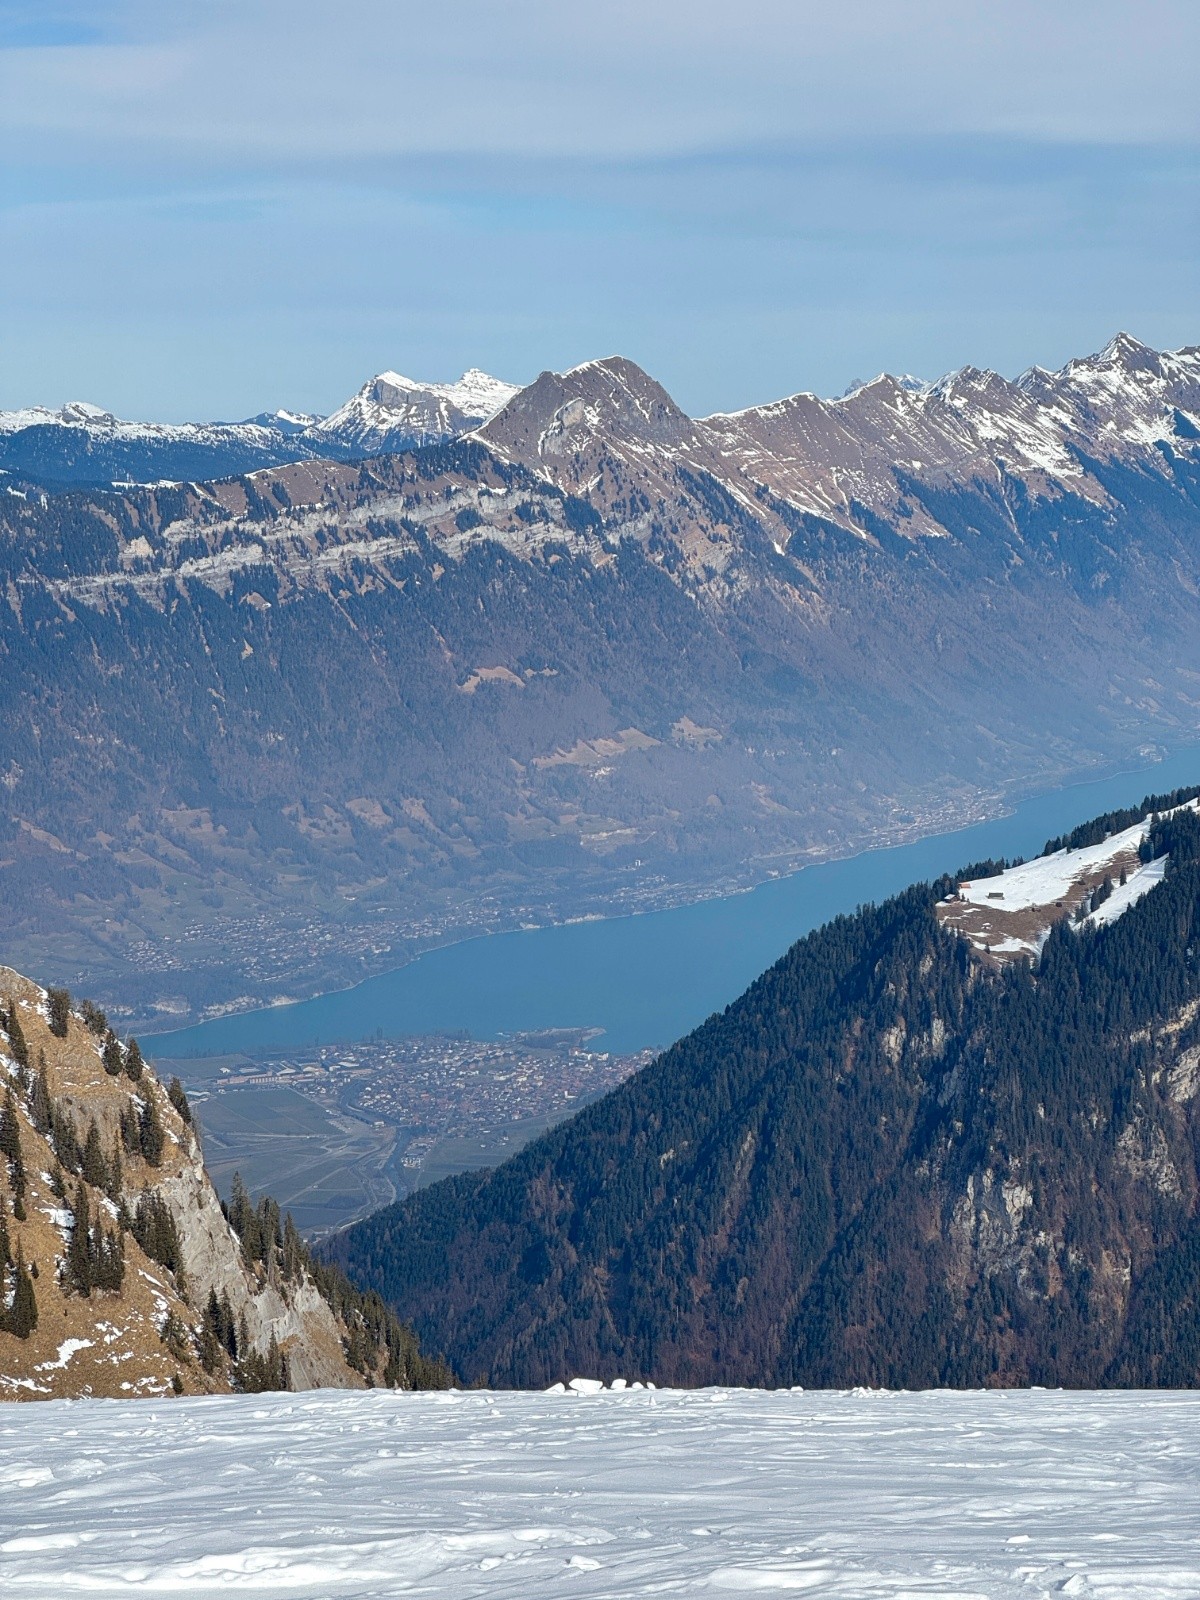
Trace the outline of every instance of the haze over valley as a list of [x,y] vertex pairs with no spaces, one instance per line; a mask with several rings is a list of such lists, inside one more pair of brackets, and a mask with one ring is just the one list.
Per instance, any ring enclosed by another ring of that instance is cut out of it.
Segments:
[[[15,686],[3,732],[3,866],[12,959],[100,996],[129,1024],[162,1026],[344,986],[464,934],[663,906],[752,884],[819,858],[953,827],[1067,778],[1145,761],[1196,734],[1200,652],[1193,622],[1200,355],[1153,351],[1122,334],[1097,355],[1011,381],[969,368],[927,386],[883,377],[831,402],[805,395],[731,415],[689,419],[641,369],[618,357],[543,376],[519,392],[476,373],[440,390],[377,379],[340,412],[344,453],[406,445],[402,452],[342,462],[308,455],[316,423],[281,439],[304,458],[239,477],[81,489],[9,473],[0,503],[0,552],[9,602],[0,619]],[[10,427],[6,440],[62,434],[100,455],[115,425],[84,412]],[[156,479],[176,445],[147,430]],[[498,410],[482,423],[450,397]]]

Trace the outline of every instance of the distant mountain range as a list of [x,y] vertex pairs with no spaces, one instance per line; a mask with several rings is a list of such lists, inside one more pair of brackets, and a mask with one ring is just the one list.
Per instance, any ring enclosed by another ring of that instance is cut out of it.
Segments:
[[508,441],[527,466],[539,460],[558,478],[563,460],[586,435],[623,436],[675,450],[774,489],[794,508],[857,527],[856,508],[918,518],[908,533],[937,532],[936,518],[902,507],[904,477],[1006,475],[1072,486],[1094,498],[1085,463],[1196,440],[1200,432],[1200,350],[1157,352],[1122,332],[1101,352],[1053,372],[1036,366],[1014,380],[968,366],[931,383],[883,374],[829,402],[809,393],[693,422],[647,374],[621,358],[586,363],[566,374],[545,373],[525,390],[472,368],[453,384],[422,383],[388,370],[377,375],[328,417],[278,409],[235,423],[170,424],[123,421],[99,407],[81,402],[0,412],[0,472],[51,485],[180,481],[228,476],[308,458],[350,461],[454,440],[507,412],[487,436],[494,447]]
[[[1097,355],[1011,381],[969,368],[929,386],[882,377],[830,402],[808,395],[696,421],[634,363],[614,356],[511,390],[476,373],[440,390],[384,375],[325,422],[290,416],[269,424],[290,462],[203,483],[177,464],[151,485],[47,493],[30,459],[0,494],[0,635],[8,694],[0,738],[0,870],[12,959],[167,1020],[345,984],[452,933],[652,906],[759,880],[828,853],[953,825],[1013,794],[1194,739],[1200,728],[1200,349],[1158,353],[1122,334]],[[85,476],[125,426],[83,419],[45,425],[77,440]]]
[[[1200,1381],[1200,830],[1193,788],[1083,826],[1036,864],[998,872],[993,862],[838,919],[798,943],[738,1000],[618,1088],[493,1171],[452,1177],[349,1228],[330,1248],[356,1282],[377,1289],[466,1380],[533,1388],[581,1374],[683,1384],[929,1387],[1025,1384],[1195,1387]],[[1037,951],[1036,966],[1006,925],[987,937],[984,910],[1007,908]]]
[[472,368],[453,384],[421,384],[390,371],[377,375],[332,415],[324,417],[283,410],[261,413],[240,423],[165,424],[123,421],[97,406],[75,401],[55,411],[40,407],[0,413],[0,488],[4,476],[52,488],[113,483],[152,483],[222,477],[314,457],[340,460],[404,450],[456,438],[488,419],[516,393],[515,388]]

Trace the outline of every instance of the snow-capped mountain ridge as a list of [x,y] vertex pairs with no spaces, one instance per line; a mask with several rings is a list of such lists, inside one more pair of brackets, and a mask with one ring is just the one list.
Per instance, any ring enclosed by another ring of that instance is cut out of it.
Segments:
[[452,384],[425,384],[389,370],[376,375],[329,417],[284,408],[261,412],[241,422],[165,423],[123,420],[104,407],[76,400],[59,407],[32,406],[0,413],[0,472],[48,485],[181,481],[224,477],[314,457],[340,459],[394,452],[457,438],[487,420],[517,392],[516,387],[472,367]]
[[422,384],[390,369],[374,376],[339,409],[300,436],[315,455],[331,446],[336,454],[352,448],[364,453],[382,453],[451,439],[488,420],[518,392],[516,387],[476,369],[470,369],[452,384]]
[[[646,466],[656,457],[667,472],[679,461],[740,481],[731,492],[753,494],[760,483],[802,511],[855,527],[854,502],[900,516],[904,474],[984,481],[1016,476],[1038,497],[1070,490],[1102,505],[1106,492],[1084,463],[1112,458],[1134,460],[1200,437],[1200,346],[1159,352],[1121,331],[1094,355],[1073,359],[1056,371],[1034,365],[1014,379],[968,364],[931,382],[883,373],[829,400],[805,390],[758,406],[691,419],[650,375],[621,355],[585,361],[563,373],[546,372],[522,389],[472,367],[452,383],[426,383],[385,368],[326,418],[281,408],[237,423],[170,424],[122,420],[100,406],[76,400],[56,410],[36,405],[0,414],[0,470],[37,483],[158,482],[224,476],[313,457],[351,459],[440,444],[473,432],[499,455],[537,467],[573,491],[595,477],[600,457],[616,454]],[[935,518],[903,518],[907,537],[939,532]]]

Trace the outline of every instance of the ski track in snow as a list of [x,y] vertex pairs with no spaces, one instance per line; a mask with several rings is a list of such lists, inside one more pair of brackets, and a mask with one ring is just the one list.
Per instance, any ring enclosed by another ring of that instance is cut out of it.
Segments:
[[112,1402],[87,1400],[0,1406],[0,1591],[7,1600],[46,1595],[263,1595],[317,1597],[578,1597],[630,1600],[645,1595],[805,1592],[850,1600],[1028,1600],[1051,1595],[1127,1600],[1179,1600],[1200,1595],[1200,1394],[1111,1392],[823,1393],[705,1390],[546,1395],[338,1393]]

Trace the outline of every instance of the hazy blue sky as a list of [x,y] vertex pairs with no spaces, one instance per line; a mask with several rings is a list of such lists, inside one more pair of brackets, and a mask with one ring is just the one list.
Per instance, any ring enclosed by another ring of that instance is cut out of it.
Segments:
[[1161,346],[1200,342],[1200,7],[1192,0],[790,0],[429,1],[385,0],[0,0],[0,406],[90,398],[129,416],[236,416],[277,404],[327,410],[382,367],[442,380],[475,363],[515,381],[615,350],[639,360],[693,412],[730,408],[804,388],[831,394],[883,368],[929,376],[971,360],[1010,372],[1097,349],[1119,326]]

